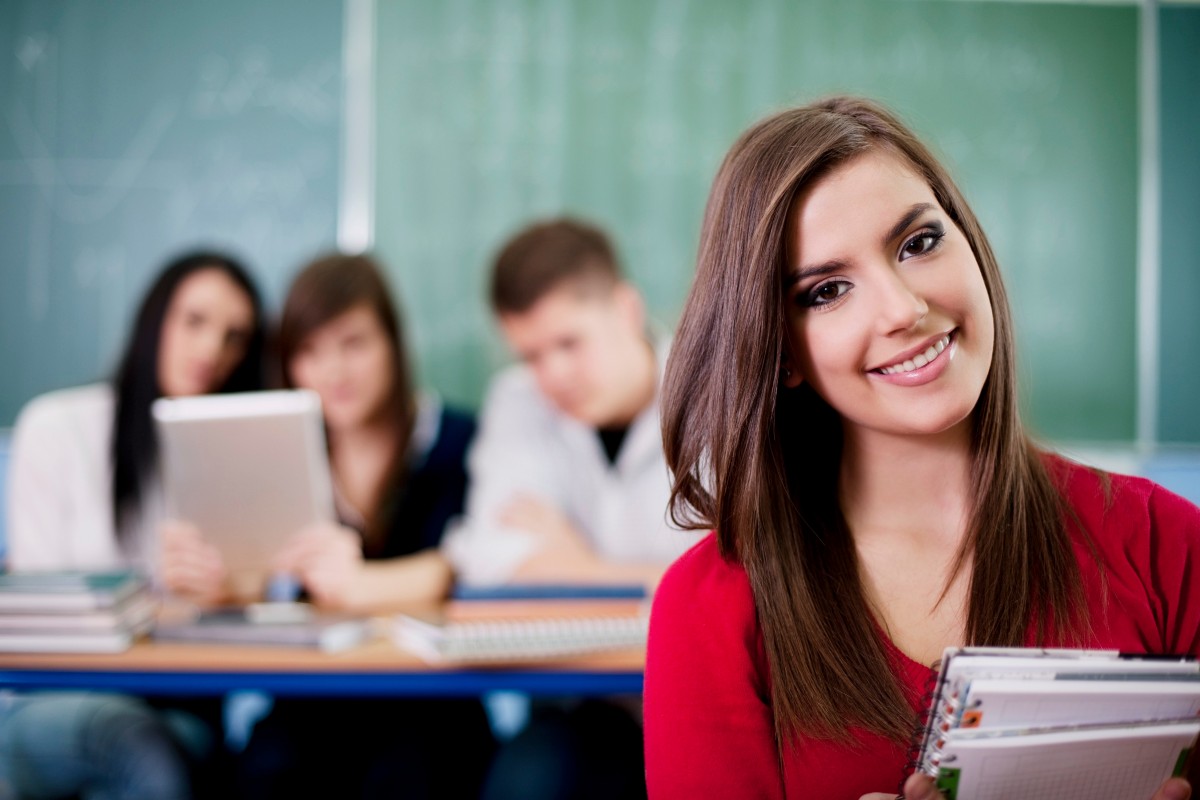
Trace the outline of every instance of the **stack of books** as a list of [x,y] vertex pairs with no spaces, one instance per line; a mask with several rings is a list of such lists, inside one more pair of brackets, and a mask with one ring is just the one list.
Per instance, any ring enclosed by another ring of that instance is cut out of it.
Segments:
[[439,612],[426,614],[408,613],[394,617],[393,638],[397,645],[431,663],[481,664],[553,659],[645,647],[648,628],[648,607],[644,589],[641,585],[619,586],[509,586],[492,589],[460,589]]
[[147,579],[138,573],[126,571],[100,572],[55,571],[8,573],[0,574],[0,652],[114,653],[128,649],[135,639],[149,631],[154,622],[157,604]]
[[1200,731],[1200,664],[1189,656],[1126,655],[1115,651],[968,647],[947,649],[930,702],[918,767],[933,777],[947,800],[1002,800],[1018,797],[1028,800],[1122,800],[1151,796],[1168,776],[1183,775]]

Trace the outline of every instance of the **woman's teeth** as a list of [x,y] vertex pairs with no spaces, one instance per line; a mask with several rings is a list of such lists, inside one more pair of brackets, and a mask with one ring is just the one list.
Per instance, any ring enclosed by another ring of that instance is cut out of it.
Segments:
[[935,359],[942,353],[949,344],[951,336],[948,334],[933,344],[924,352],[915,356],[911,359],[879,370],[883,374],[888,375],[909,372],[924,366]]

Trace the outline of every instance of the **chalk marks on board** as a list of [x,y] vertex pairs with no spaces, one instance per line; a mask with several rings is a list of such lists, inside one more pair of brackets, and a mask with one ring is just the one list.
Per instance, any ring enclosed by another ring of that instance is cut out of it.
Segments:
[[74,224],[89,224],[102,220],[112,212],[134,186],[162,187],[171,178],[161,170],[153,170],[153,153],[178,115],[177,105],[163,101],[150,109],[121,152],[113,158],[74,158],[57,156],[46,133],[34,122],[28,111],[18,106],[7,108],[6,120],[19,154],[19,162],[24,165],[28,183],[34,185],[64,221]]
[[26,71],[32,70],[42,58],[45,53],[48,40],[45,36],[30,36],[24,38],[21,44],[17,49],[15,54],[18,61]]
[[303,123],[316,124],[335,122],[340,110],[337,86],[341,74],[336,59],[328,58],[306,66],[297,75],[283,76],[272,74],[271,60],[267,51],[259,47],[249,49],[234,60],[215,54],[205,57],[200,66],[196,87],[189,100],[188,107],[197,119],[216,119],[236,116],[255,109],[276,111]]
[[[143,91],[143,97],[124,105],[125,122],[93,139],[70,134],[89,122],[84,110],[63,105],[61,98],[78,92],[82,76],[69,55],[77,43],[52,31],[34,30],[12,42],[13,91],[3,104],[0,120],[11,142],[0,162],[0,185],[12,186],[26,198],[27,223],[9,233],[22,238],[25,308],[30,320],[38,323],[53,315],[53,298],[67,288],[72,294],[93,288],[100,275],[119,286],[125,283],[124,265],[140,254],[125,247],[132,218],[142,217],[142,229],[168,249],[176,243],[214,235],[252,251],[272,251],[296,239],[295,230],[326,231],[331,201],[313,204],[337,169],[335,149],[327,144],[340,119],[340,66],[331,53],[308,59],[298,68],[280,69],[266,48],[252,45],[225,53],[209,52],[178,68],[183,80],[177,91]],[[291,147],[270,145],[281,134]]]
[[170,182],[171,165],[154,164],[153,154],[178,115],[178,104],[164,99],[149,109],[119,152],[108,158],[64,156],[55,151],[60,122],[56,105],[60,82],[57,41],[47,33],[22,37],[14,54],[24,73],[23,85],[4,109],[4,120],[17,157],[0,161],[0,184],[32,186],[39,201],[29,205],[30,223],[26,228],[26,283],[28,308],[31,320],[42,321],[51,311],[53,258],[51,246],[56,224],[63,223],[76,228],[93,226],[109,217],[135,187],[162,187]]

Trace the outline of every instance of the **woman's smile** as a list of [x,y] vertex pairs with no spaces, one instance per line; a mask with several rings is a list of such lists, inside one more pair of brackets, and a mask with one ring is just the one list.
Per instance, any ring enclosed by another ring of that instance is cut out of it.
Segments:
[[889,365],[868,370],[868,374],[886,382],[906,386],[916,386],[931,382],[942,374],[953,358],[956,329],[937,337],[931,344],[923,345],[908,353],[902,355]]

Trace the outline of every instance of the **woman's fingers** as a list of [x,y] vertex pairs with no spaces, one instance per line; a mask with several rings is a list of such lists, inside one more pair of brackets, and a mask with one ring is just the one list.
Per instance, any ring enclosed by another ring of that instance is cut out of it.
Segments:
[[934,779],[924,773],[916,773],[907,779],[904,785],[904,800],[942,800],[942,796],[936,787]]
[[210,604],[219,601],[224,595],[225,568],[220,552],[205,540],[202,534],[194,525],[175,520],[162,523],[161,538],[160,567],[162,579],[167,588],[174,593],[204,604]]
[[1189,800],[1192,794],[1190,783],[1182,778],[1171,778],[1163,784],[1151,800]]

